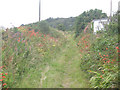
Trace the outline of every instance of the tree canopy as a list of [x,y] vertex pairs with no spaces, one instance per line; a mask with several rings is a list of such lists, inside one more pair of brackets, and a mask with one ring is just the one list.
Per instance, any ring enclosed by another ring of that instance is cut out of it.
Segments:
[[81,33],[83,29],[84,31],[84,29],[88,23],[95,19],[107,18],[107,14],[106,13],[102,13],[102,10],[96,9],[94,10],[92,9],[88,11],[85,11],[77,17],[75,26],[76,28],[76,38],[80,33],[80,31]]

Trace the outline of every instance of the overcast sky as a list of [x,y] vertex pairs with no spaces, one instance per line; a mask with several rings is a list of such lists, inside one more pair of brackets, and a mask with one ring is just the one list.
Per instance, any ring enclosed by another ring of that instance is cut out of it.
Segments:
[[[107,14],[109,17],[110,9],[110,0],[41,0],[41,19],[44,20],[50,17],[56,18],[57,17],[61,17],[65,18],[78,16],[79,15],[83,12],[91,9],[95,9],[95,8],[103,10],[104,13],[108,13]],[[39,20],[39,0],[0,0],[0,26],[11,27],[12,25],[17,26],[21,25],[22,24],[26,24],[36,22]],[[120,1],[120,0],[112,0],[113,2],[113,10],[114,12],[117,11],[118,7],[118,1]]]

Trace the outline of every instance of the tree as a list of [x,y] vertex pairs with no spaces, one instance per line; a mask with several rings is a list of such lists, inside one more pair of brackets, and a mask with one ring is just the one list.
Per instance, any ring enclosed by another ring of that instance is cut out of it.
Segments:
[[76,30],[76,37],[79,36],[79,35],[84,29],[87,25],[89,23],[93,20],[95,19],[106,18],[107,18],[107,14],[106,13],[102,13],[102,10],[97,10],[99,9],[92,10],[91,8],[91,10],[86,12],[85,10],[81,15],[79,15],[76,20],[76,26],[75,24]]
[[65,26],[62,24],[58,24],[57,28],[60,30],[65,31]]

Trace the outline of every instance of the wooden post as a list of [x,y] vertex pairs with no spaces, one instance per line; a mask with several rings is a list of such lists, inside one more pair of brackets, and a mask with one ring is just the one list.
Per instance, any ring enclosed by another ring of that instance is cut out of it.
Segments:
[[41,0],[39,0],[39,23],[41,19]]
[[112,22],[112,0],[111,0],[110,5],[110,22]]

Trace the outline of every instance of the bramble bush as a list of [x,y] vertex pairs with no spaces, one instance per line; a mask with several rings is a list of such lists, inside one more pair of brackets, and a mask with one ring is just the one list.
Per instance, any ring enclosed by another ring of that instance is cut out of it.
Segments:
[[[64,36],[56,31],[52,31],[56,37],[52,37],[52,34],[48,32],[43,33],[40,29],[39,31],[39,25],[31,25],[33,26],[28,25],[26,26],[21,26],[16,28],[8,29],[7,30],[2,32],[2,65],[1,67],[2,71],[0,75],[2,75],[2,79],[0,80],[2,83],[2,87],[5,88],[13,88],[17,86],[23,78],[27,76],[25,75],[33,74],[35,71],[32,70],[38,70],[38,69],[42,70],[45,66],[47,64],[48,64],[55,53],[60,50],[60,44],[61,46],[63,42],[64,44]],[[34,27],[36,27],[37,31],[35,31]],[[39,74],[39,77],[41,77],[41,74]],[[33,73],[28,73],[31,71]],[[35,84],[34,82],[31,83]],[[51,29],[50,29],[48,30],[53,30]],[[45,28],[44,25],[43,27]],[[47,26],[46,28],[48,28]],[[39,67],[40,66],[42,67]]]
[[[120,57],[120,50],[118,44],[118,34],[114,31],[115,32],[108,30],[110,31],[101,31],[96,34],[96,35],[89,31],[89,33],[83,34],[83,32],[79,38],[77,38],[78,45],[77,43],[77,45],[80,50],[80,53],[82,53],[81,62],[80,66],[82,70],[88,74],[89,81],[92,88],[118,88],[118,82],[119,84],[118,77],[118,62],[119,64],[118,58],[118,54]],[[115,28],[114,26],[113,28]]]

